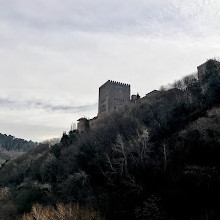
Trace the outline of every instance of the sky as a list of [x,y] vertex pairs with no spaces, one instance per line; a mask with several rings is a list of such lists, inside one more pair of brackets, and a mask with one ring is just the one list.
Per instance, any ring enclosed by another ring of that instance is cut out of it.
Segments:
[[64,131],[69,131],[72,124],[76,123],[79,118],[83,116],[91,118],[97,115],[98,107],[98,88],[109,79],[130,84],[132,93],[138,93],[142,96],[155,89],[159,89],[161,85],[166,85],[186,75],[196,72],[198,66],[210,58],[220,58],[220,0],[99,0],[0,0],[0,133],[9,134],[29,140],[40,141],[61,136]]

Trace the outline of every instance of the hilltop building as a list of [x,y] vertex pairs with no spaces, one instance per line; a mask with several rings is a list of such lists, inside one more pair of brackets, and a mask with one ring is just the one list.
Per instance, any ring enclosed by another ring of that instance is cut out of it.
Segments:
[[209,63],[211,61],[214,65],[219,66],[220,66],[220,62],[216,60],[212,60],[214,59],[210,60],[209,60],[204,63],[201,65],[197,67],[198,73],[198,79],[201,79],[203,75],[204,76],[206,73],[208,61]]
[[[134,104],[142,100],[146,100],[150,102],[152,99],[156,99],[159,96],[164,95],[162,94],[170,95],[171,99],[176,94],[182,93],[181,92],[181,90],[177,89],[170,89],[169,91],[165,91],[165,92],[155,90],[149,93],[144,97],[140,98],[139,94],[130,96],[130,85],[128,84],[123,83],[110,80],[107,81],[107,82],[102,85],[99,89],[98,115],[95,117],[89,120],[85,118],[79,118],[77,126],[77,130],[81,133],[90,128],[94,127],[99,119],[111,114],[112,113],[117,111],[125,105],[129,103],[134,103]],[[216,60],[209,60],[197,67],[198,73],[198,79],[202,79],[202,77],[206,74],[207,70],[207,66],[208,66],[210,61],[216,66],[220,69],[220,62]]]
[[136,103],[136,101],[140,99],[140,95],[137,93],[136,95],[132,95],[131,98],[131,102]]
[[201,65],[197,67],[198,73],[198,77],[200,80],[202,76],[205,75],[206,70],[206,66],[207,62],[206,62]]
[[123,106],[130,101],[130,86],[131,85],[122,83],[109,80],[99,88],[99,96],[98,113],[98,117],[108,115],[108,114],[118,110],[119,109]]
[[81,133],[85,131],[85,130],[89,128],[89,124],[88,119],[87,119],[84,117],[81,118],[76,121],[78,121],[77,125],[77,129],[79,133]]
[[98,111],[98,115],[92,119],[89,120],[85,118],[81,118],[78,120],[77,129],[80,133],[84,132],[88,126],[91,127],[95,126],[96,123],[99,118],[102,118],[112,113],[117,111],[125,105],[131,102],[135,103],[140,97],[138,93],[137,95],[132,95],[132,97],[130,100],[130,85],[128,84],[123,83],[110,80],[107,81],[107,82],[102,85],[99,89],[99,96]]

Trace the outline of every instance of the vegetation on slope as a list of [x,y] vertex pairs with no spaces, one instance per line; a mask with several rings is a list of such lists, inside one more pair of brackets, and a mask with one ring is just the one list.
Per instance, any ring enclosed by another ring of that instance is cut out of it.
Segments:
[[96,212],[90,209],[82,209],[77,205],[68,205],[58,204],[56,209],[53,207],[49,206],[43,207],[37,204],[32,207],[32,211],[28,214],[24,214],[21,220],[70,220],[102,220],[101,216]]
[[5,163],[9,160],[10,156],[10,155],[4,148],[3,150],[0,146],[0,168],[5,165]]
[[27,141],[23,139],[17,138],[14,137],[14,136],[3,134],[0,133],[0,146],[8,151],[27,151],[37,145],[35,143],[31,141]]
[[3,134],[0,133],[0,168],[6,164],[6,162],[7,162],[12,159],[31,149],[32,148],[38,144],[31,141],[27,141],[23,139],[15,138],[14,136]]
[[101,213],[107,219],[146,219],[150,220],[163,219],[220,219],[219,207],[220,193],[220,164],[219,160],[220,154],[220,67],[217,62],[210,59],[207,63],[207,70],[202,79],[198,80],[196,75],[190,75],[174,83],[169,90],[155,92],[145,97],[135,104],[128,105],[123,110],[103,119],[98,121],[96,127],[81,134],[74,130],[64,134],[59,144],[53,146],[41,145],[21,157],[10,162],[0,170],[0,183],[3,188],[9,186],[18,215],[30,211],[32,205],[37,203],[47,206],[54,206],[58,203],[70,204],[78,204],[82,207],[91,207]]

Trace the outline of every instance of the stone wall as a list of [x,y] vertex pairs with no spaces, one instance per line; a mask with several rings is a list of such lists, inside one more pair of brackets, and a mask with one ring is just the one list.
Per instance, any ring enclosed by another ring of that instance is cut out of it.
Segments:
[[77,129],[79,132],[80,133],[84,132],[85,130],[89,128],[89,123],[88,119],[84,118],[79,118],[81,119],[78,119]]
[[130,86],[131,85],[122,83],[109,80],[99,88],[99,103],[98,116],[103,116],[117,110],[124,105],[130,101]]
[[203,64],[197,67],[198,73],[198,77],[200,80],[202,76],[205,75],[206,69],[206,63]]

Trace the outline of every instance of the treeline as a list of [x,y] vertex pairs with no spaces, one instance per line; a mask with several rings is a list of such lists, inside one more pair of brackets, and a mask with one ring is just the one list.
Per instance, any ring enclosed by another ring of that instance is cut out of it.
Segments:
[[80,134],[75,130],[63,134],[61,141],[50,148],[46,145],[41,145],[19,158],[8,163],[0,172],[0,183],[3,188],[9,186],[13,196],[14,205],[17,209],[17,213],[29,212],[33,204],[39,203],[44,206],[54,206],[58,203],[69,204],[77,204],[83,207],[92,207],[108,220],[126,219],[171,220],[190,219],[188,220],[220,219],[220,160],[220,63],[214,60],[208,60],[205,75],[198,79],[196,75],[190,75],[174,83],[170,89],[155,92],[148,95],[135,104],[131,104],[118,112],[98,121],[96,127]]
[[27,141],[23,139],[17,138],[11,135],[1,134],[0,132],[0,146],[8,151],[27,151],[31,149],[32,148],[38,144],[32,141]]

